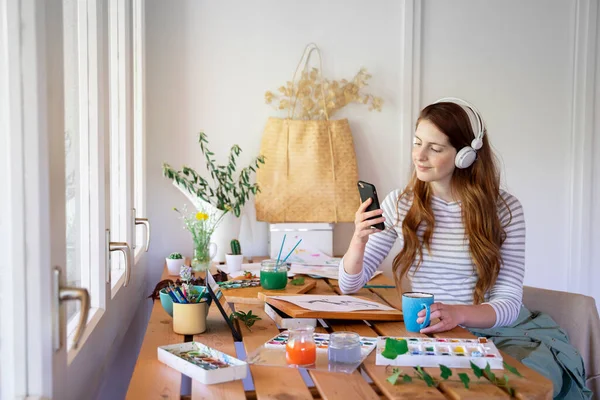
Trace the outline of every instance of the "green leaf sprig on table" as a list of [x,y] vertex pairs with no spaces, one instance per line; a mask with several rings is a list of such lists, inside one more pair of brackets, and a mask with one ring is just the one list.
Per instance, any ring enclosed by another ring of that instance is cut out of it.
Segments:
[[[459,381],[455,380],[448,380],[453,375],[452,370],[444,365],[440,365],[440,368],[442,381],[434,378],[419,366],[415,367],[413,371],[413,376],[405,373],[401,370],[397,368],[392,368],[392,373],[386,380],[393,385],[397,384],[401,378],[402,383],[412,383],[413,377],[424,381],[428,387],[436,387],[443,381],[447,380],[462,383],[466,389],[469,389],[469,385],[471,381],[467,373],[458,373]],[[498,378],[492,371],[488,362],[484,370],[472,362],[469,362],[475,376],[479,379],[484,376],[492,383],[498,387],[506,391],[509,395],[514,396],[515,392],[513,388],[509,385],[509,376],[505,373],[502,378]],[[399,340],[387,338],[385,347],[381,355],[386,358],[390,359],[394,359],[399,355],[405,354],[408,350],[406,340],[403,339]],[[504,368],[516,376],[523,377],[515,367],[509,365],[503,361]]]
[[[393,385],[397,384],[400,380],[405,383],[410,383],[414,378],[422,380],[426,383],[428,387],[437,387],[442,381],[461,382],[467,390],[471,381],[468,374],[464,373],[458,373],[459,380],[455,380],[449,379],[453,374],[452,370],[444,365],[440,365],[441,376],[442,380],[437,379],[429,374],[419,366],[415,367],[412,376],[397,368],[392,368],[392,373],[386,380]],[[471,362],[471,368],[475,376],[479,379],[483,377],[487,378],[491,383],[504,390],[510,395],[514,397],[515,391],[509,384],[509,376],[505,373],[502,378],[497,377],[492,371],[489,363],[486,363],[486,367],[483,369]],[[522,377],[516,368],[509,365],[504,362],[504,368],[515,375]]]
[[250,310],[246,313],[242,311],[237,311],[230,314],[229,318],[233,323],[234,319],[236,319],[241,322],[247,327],[249,331],[253,331],[249,328],[258,320],[262,320],[261,319],[258,315],[252,314],[252,310]]
[[305,278],[303,277],[299,277],[292,279],[290,282],[292,285],[299,286],[303,285],[305,282]]

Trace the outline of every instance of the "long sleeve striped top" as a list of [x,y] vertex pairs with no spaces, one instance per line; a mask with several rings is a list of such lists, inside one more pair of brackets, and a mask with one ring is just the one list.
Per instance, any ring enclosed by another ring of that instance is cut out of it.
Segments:
[[[423,262],[416,272],[414,264],[407,275],[413,291],[425,292],[434,294],[435,301],[450,304],[473,304],[473,294],[478,276],[470,254],[469,245],[462,221],[461,202],[448,202],[436,197],[432,197],[432,210],[434,214],[435,223],[431,244],[431,254],[424,249]],[[495,284],[485,295],[484,303],[492,306],[496,313],[495,327],[510,325],[517,319],[522,302],[525,253],[525,223],[523,209],[518,199],[504,191],[500,191],[509,209],[499,198],[498,203],[498,215],[506,233],[506,239],[501,247],[502,264]],[[339,271],[339,287],[344,294],[358,291],[372,276],[389,253],[396,240],[403,242],[401,226],[402,222],[412,203],[412,197],[404,196],[396,207],[401,190],[396,190],[387,195],[381,205],[385,219],[386,230],[371,235],[366,246],[361,273],[351,275],[345,272],[342,259]],[[416,233],[421,237],[424,230],[422,225]]]

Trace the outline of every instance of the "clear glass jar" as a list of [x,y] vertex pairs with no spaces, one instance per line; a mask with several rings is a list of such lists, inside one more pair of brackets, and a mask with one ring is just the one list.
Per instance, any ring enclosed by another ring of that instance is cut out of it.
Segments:
[[278,290],[283,289],[287,286],[288,279],[287,275],[290,263],[281,263],[277,264],[276,260],[264,260],[261,262],[260,277],[260,281],[262,288],[270,290]]
[[362,357],[361,354],[361,348],[360,335],[353,332],[341,331],[343,332],[335,332],[330,334],[328,350],[328,359],[330,363],[336,363],[351,364],[360,363]]
[[316,346],[313,335],[314,333],[314,327],[307,326],[288,330],[289,332],[288,340],[286,344],[286,359],[288,364],[300,367],[313,365],[316,361]]

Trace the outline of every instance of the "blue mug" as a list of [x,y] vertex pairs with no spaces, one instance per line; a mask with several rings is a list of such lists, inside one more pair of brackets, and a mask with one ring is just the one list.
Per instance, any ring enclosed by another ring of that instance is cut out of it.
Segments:
[[[426,328],[430,323],[430,307],[434,302],[434,296],[433,294],[418,292],[407,292],[402,294],[402,308],[405,326],[407,331],[412,332],[420,332],[420,330]],[[421,324],[417,323],[418,313],[424,309],[426,310],[425,320]]]

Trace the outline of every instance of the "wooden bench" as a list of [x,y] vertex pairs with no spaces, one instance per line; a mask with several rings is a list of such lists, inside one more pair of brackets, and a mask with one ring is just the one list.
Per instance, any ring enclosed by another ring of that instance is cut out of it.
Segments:
[[[192,381],[191,400],[204,399],[377,399],[383,398],[398,399],[509,399],[509,394],[484,378],[478,380],[469,369],[453,369],[454,377],[459,372],[466,372],[473,382],[467,390],[460,382],[444,381],[437,387],[429,387],[422,381],[414,379],[411,383],[391,385],[387,380],[390,373],[390,368],[375,365],[374,351],[354,374],[345,374],[287,368],[250,365],[249,370],[255,390],[245,391],[241,381],[212,385],[205,385]],[[156,355],[157,346],[183,342],[185,338],[172,332],[172,320],[157,301],[154,307],[129,388],[126,399],[181,399],[181,374],[159,362]],[[510,376],[510,383],[519,399],[551,399],[553,391],[552,383],[543,376],[521,364],[504,353],[505,362],[518,368],[523,377]],[[278,327],[265,312],[261,304],[234,303],[235,310],[250,311],[261,317],[252,327],[252,331],[242,326],[243,344],[247,355],[279,332]],[[193,339],[232,355],[236,354],[234,342],[226,323],[213,305],[209,312],[208,330],[203,334],[194,336]],[[366,336],[391,335],[406,335],[403,322],[326,321],[329,331],[351,330]],[[400,309],[400,299],[395,289],[363,289],[357,294],[382,300],[395,307]],[[309,294],[336,294],[337,281],[320,279]],[[437,337],[474,337],[468,332],[460,327],[449,332],[433,335]],[[389,285],[392,281],[380,275],[371,280],[371,284]],[[440,371],[436,368],[425,368],[432,377],[439,377]]]

